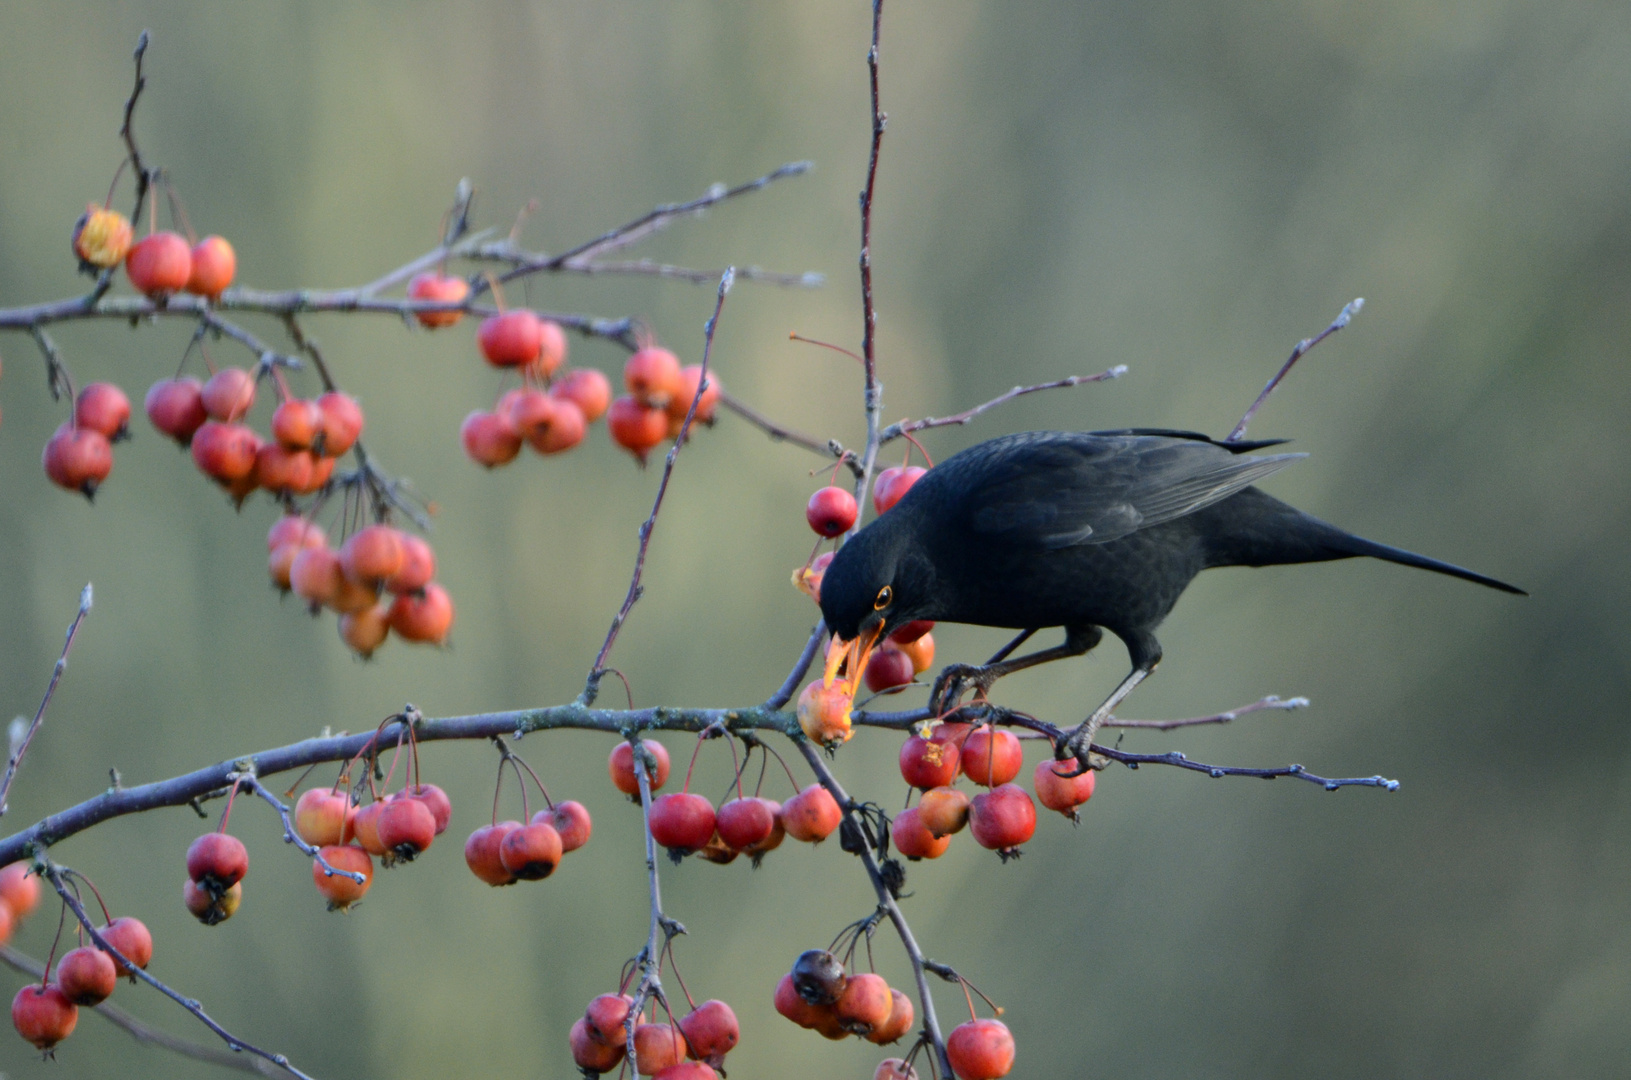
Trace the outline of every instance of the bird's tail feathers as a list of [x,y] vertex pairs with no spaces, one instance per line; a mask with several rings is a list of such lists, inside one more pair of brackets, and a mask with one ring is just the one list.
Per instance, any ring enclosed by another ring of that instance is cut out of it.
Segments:
[[1346,554],[1371,557],[1399,564],[1423,569],[1455,577],[1509,593],[1528,596],[1527,592],[1521,588],[1452,564],[1342,532],[1340,538],[1327,542]]

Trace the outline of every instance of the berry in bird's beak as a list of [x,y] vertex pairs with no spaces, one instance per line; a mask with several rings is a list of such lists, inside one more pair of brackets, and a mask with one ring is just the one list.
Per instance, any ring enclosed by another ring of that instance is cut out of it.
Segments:
[[852,702],[860,686],[869,659],[882,636],[884,621],[880,618],[870,626],[863,624],[856,638],[846,641],[835,635],[829,645],[823,684],[826,688],[832,687],[841,666],[844,670],[844,685],[848,697]]

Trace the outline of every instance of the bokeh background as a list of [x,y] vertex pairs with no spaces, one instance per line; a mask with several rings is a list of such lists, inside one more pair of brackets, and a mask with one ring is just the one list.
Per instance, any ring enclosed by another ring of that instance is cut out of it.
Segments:
[[[1631,1050],[1631,753],[1626,732],[1627,330],[1631,309],[1631,8],[1517,0],[1416,3],[891,3],[886,13],[883,85],[890,122],[878,187],[875,257],[888,416],[952,412],[1017,384],[1129,364],[1122,381],[1032,397],[927,442],[936,455],[1012,429],[1165,425],[1224,433],[1292,346],[1362,294],[1365,313],[1296,372],[1252,427],[1312,454],[1269,490],[1353,530],[1521,583],[1528,601],[1376,562],[1205,574],[1163,629],[1167,661],[1126,713],[1171,718],[1300,693],[1312,708],[1124,743],[1213,761],[1400,778],[1397,794],[1113,769],[1077,827],[1050,817],[1015,865],[966,843],[912,871],[906,911],[931,955],[956,965],[1005,1006],[1020,1045],[1016,1077],[1573,1077],[1622,1075]],[[722,318],[715,359],[724,384],[771,414],[820,435],[860,441],[860,376],[848,359],[787,341],[789,330],[857,345],[856,202],[867,142],[863,3],[51,3],[0,11],[0,305],[75,293],[68,227],[109,182],[137,31],[154,31],[139,129],[145,152],[172,172],[196,225],[236,244],[242,282],[265,287],[359,284],[429,248],[457,180],[474,179],[481,222],[504,226],[536,196],[527,242],[555,251],[652,207],[810,157],[814,172],[673,227],[639,254],[711,268],[732,262],[829,275],[819,291],[739,285]],[[266,501],[233,510],[143,419],[94,508],[47,485],[38,452],[59,419],[26,334],[0,338],[0,710],[33,712],[82,583],[94,581],[98,603],[12,800],[11,828],[102,790],[111,766],[135,784],[322,731],[367,729],[408,700],[434,716],[570,700],[626,587],[636,531],[656,484],[596,430],[580,452],[483,474],[459,453],[458,423],[500,390],[464,326],[432,335],[362,315],[309,320],[340,376],[369,409],[369,447],[441,505],[434,539],[459,615],[451,650],[388,646],[366,665],[264,584]],[[457,838],[487,818],[495,755],[485,745],[435,746],[424,761],[455,799],[454,830],[415,866],[385,874],[352,917],[327,916],[263,806],[234,817],[255,858],[239,917],[206,931],[181,909],[182,851],[202,825],[185,809],[124,818],[55,849],[156,932],[156,973],[202,999],[227,1026],[326,1077],[570,1077],[566,1028],[644,938],[638,817],[605,782],[607,738],[568,732],[521,746],[555,792],[593,808],[596,839],[547,883],[492,891],[465,872]],[[811,544],[801,512],[817,461],[728,417],[683,455],[652,549],[647,589],[614,654],[641,703],[757,702],[782,679],[815,614],[786,581]],[[745,1029],[732,1077],[870,1077],[879,1050],[821,1040],[774,1016],[769,992],[792,958],[872,908],[861,868],[833,845],[783,847],[758,871],[688,862],[663,874],[689,987],[733,1003]],[[693,363],[713,290],[646,279],[538,279],[527,296],[538,307],[640,317]],[[51,1066],[6,1034],[0,1070],[13,1077],[203,1077],[217,1071],[147,1049],[90,1016]],[[135,399],[175,366],[188,326],[59,328],[75,376],[118,380]],[[998,697],[1064,722],[1080,718],[1125,671],[1115,642],[1093,657],[1014,678]],[[861,733],[835,764],[850,789],[897,805],[896,736]],[[174,1031],[208,1035],[150,991],[122,989],[115,1000]],[[998,631],[939,630],[942,660],[983,655]],[[729,764],[715,743],[699,763],[702,791],[722,792]],[[574,339],[573,361],[617,372],[617,348]],[[892,982],[907,978],[898,946],[880,933],[875,954]],[[56,920],[42,913],[16,939],[43,955]],[[954,1024],[963,1005],[942,988],[941,1017]]]

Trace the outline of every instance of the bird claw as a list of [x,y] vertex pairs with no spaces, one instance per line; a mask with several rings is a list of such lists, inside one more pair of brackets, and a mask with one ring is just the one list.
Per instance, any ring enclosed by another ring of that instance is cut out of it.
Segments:
[[970,689],[974,690],[978,699],[984,700],[990,687],[1000,675],[989,667],[963,664],[951,664],[942,669],[932,688],[929,703],[930,712],[937,717],[943,716],[957,708],[964,694]]

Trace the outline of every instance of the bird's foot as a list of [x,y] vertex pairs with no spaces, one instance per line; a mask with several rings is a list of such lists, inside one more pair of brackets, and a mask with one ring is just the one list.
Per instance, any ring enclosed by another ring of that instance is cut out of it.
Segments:
[[991,686],[1002,673],[995,665],[983,665],[951,664],[942,669],[933,686],[929,700],[930,712],[937,717],[944,716],[958,707],[964,694],[972,688],[978,697],[983,699]]

